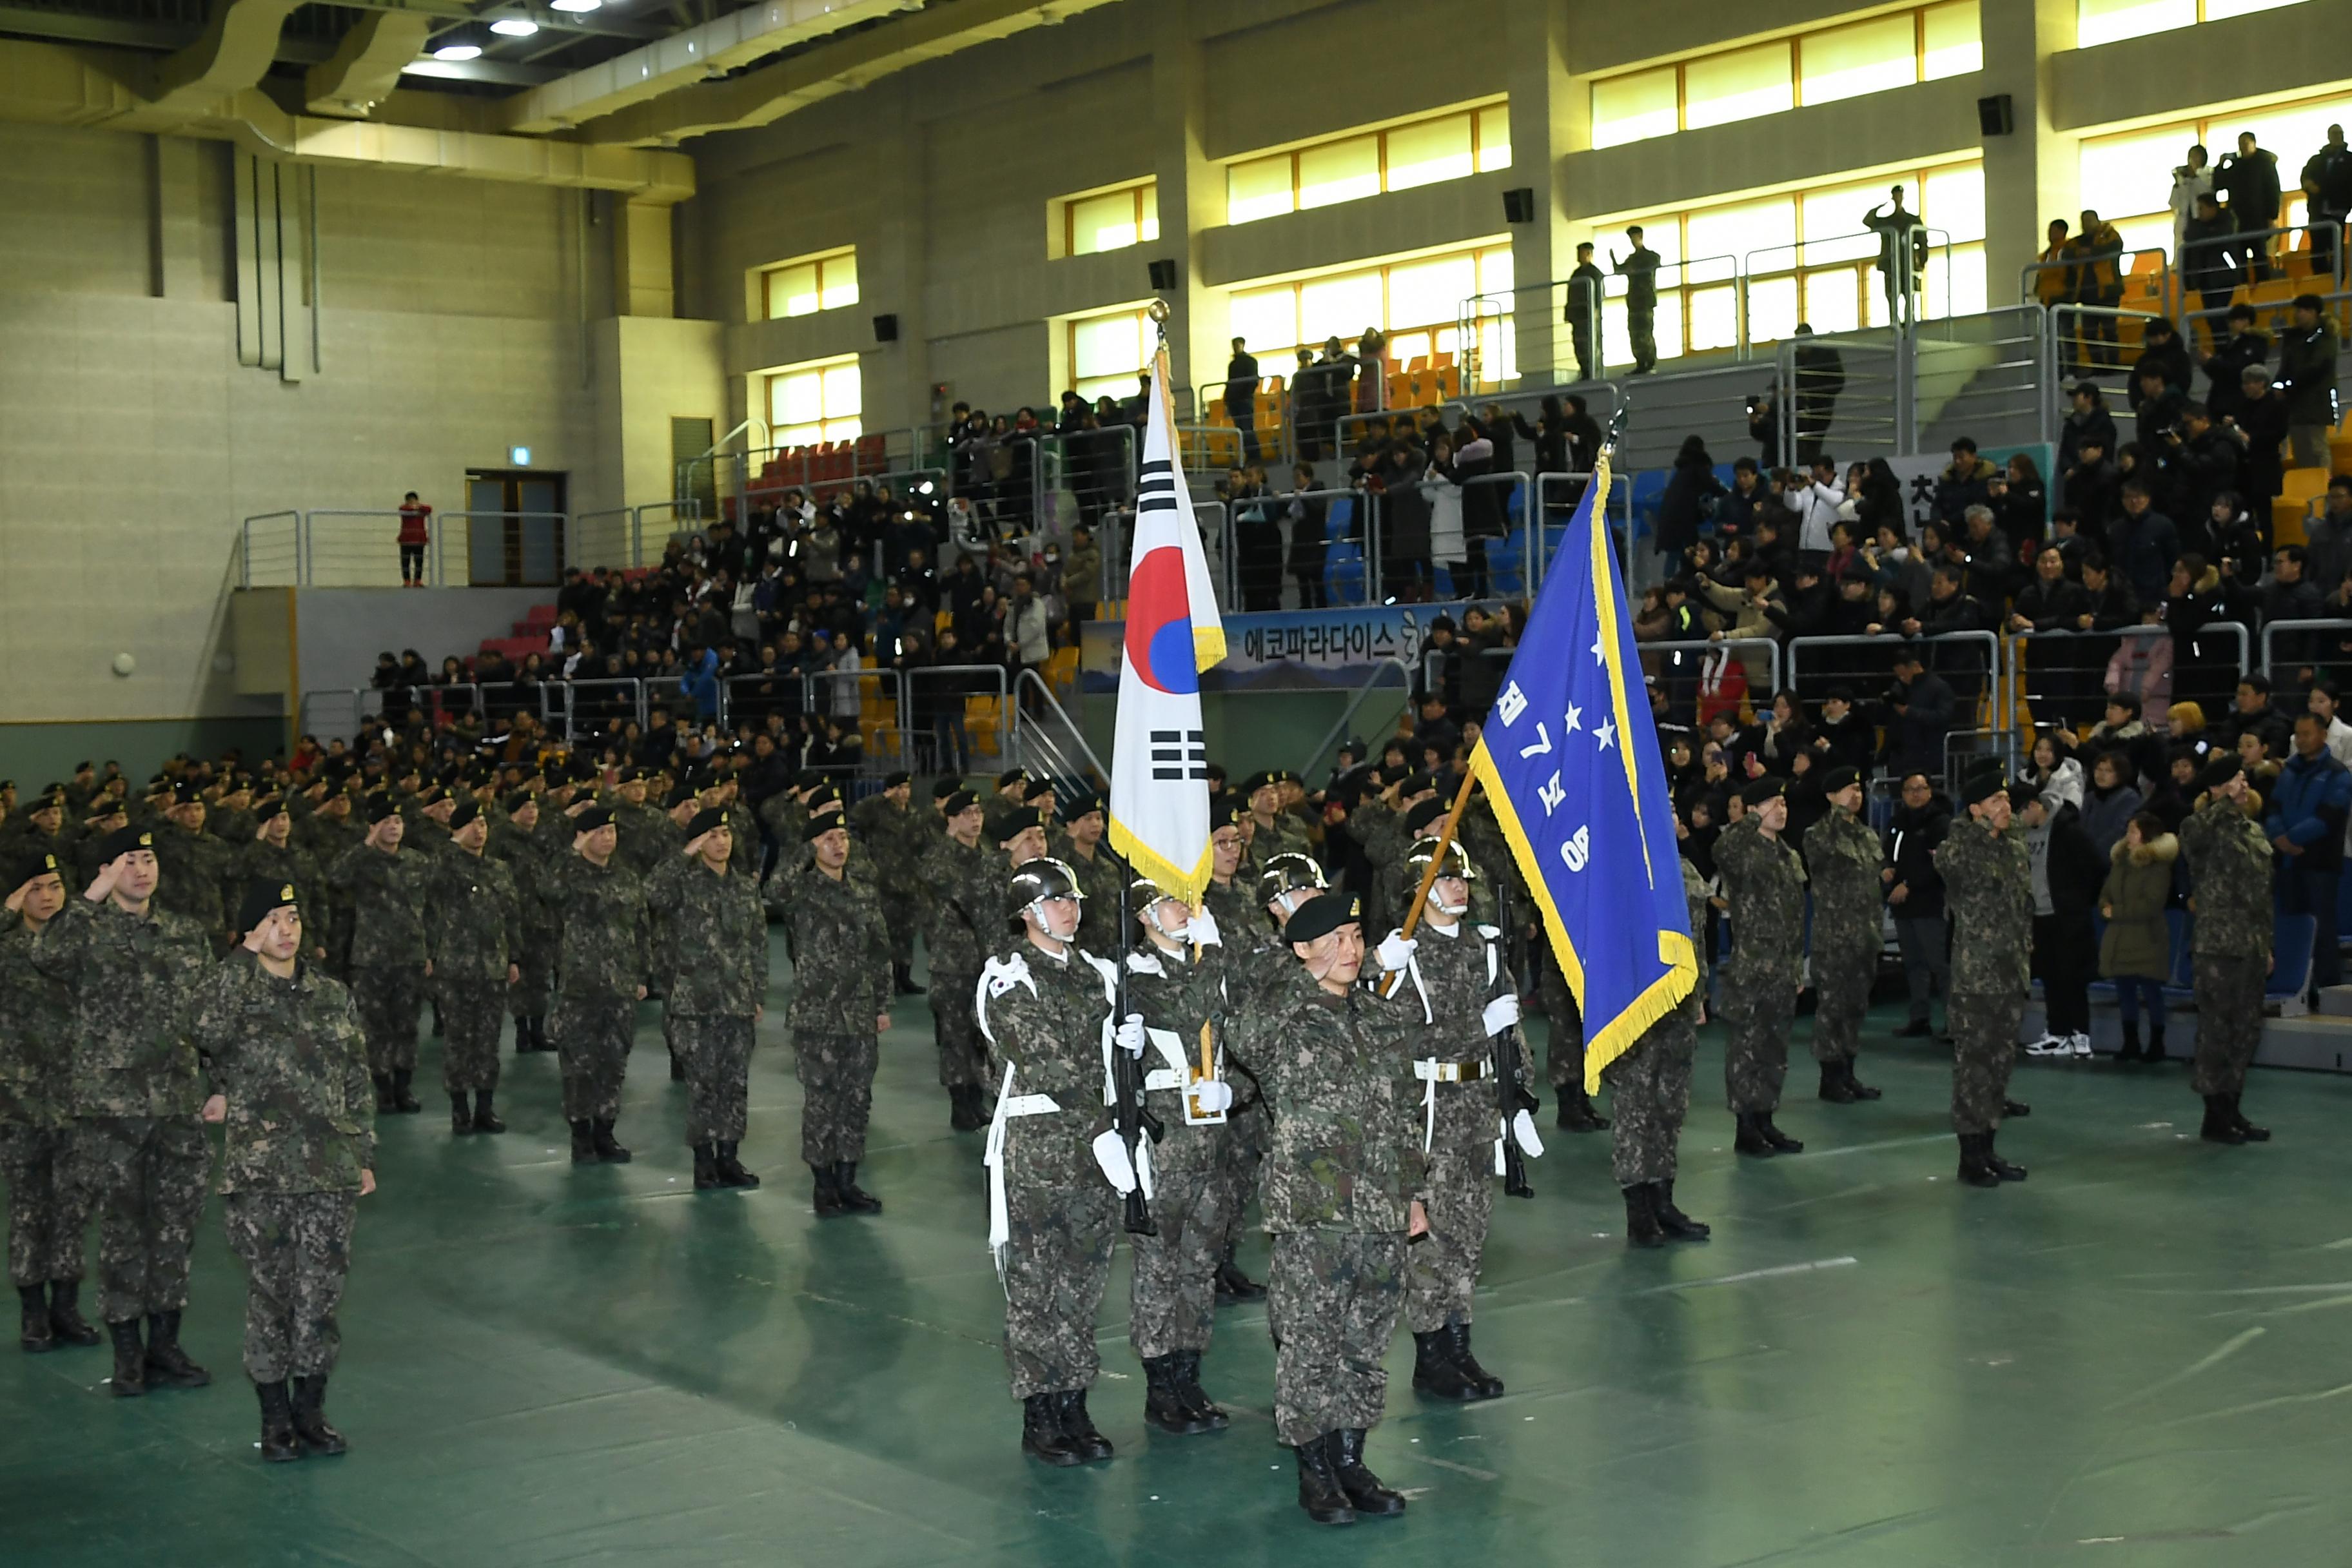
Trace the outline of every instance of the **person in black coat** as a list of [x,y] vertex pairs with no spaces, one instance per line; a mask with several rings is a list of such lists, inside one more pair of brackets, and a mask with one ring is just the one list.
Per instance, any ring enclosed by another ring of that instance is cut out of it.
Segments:
[[2059,442],[2058,465],[2062,476],[2081,462],[2083,446],[2095,441],[2103,455],[2112,459],[2119,445],[2115,420],[2105,405],[2101,387],[2087,379],[2078,382],[2072,390],[2072,408],[2063,424]]
[[1874,770],[1877,743],[1875,729],[1855,708],[1851,688],[1835,685],[1824,695],[1814,728],[1814,745],[1825,773],[1843,766],[1854,769],[1866,792]]
[[1939,676],[1926,669],[1918,646],[1907,643],[1896,652],[1894,661],[1895,686],[1881,703],[1876,716],[1887,730],[1886,758],[1889,771],[1899,775],[1918,773],[1932,778],[1942,775],[1945,741],[1951,729],[1957,700],[1951,687]]
[[[2085,667],[2082,642],[2074,637],[2051,636],[2026,641],[2025,660],[2030,680],[2026,695],[2037,720],[2070,728],[2082,710],[2082,703],[2095,671]],[[2084,588],[2065,576],[2062,552],[2050,544],[2036,556],[2035,576],[2018,595],[2004,629],[2012,634],[2076,633],[2083,629],[2079,624],[2090,612],[2090,599]]]
[[1328,552],[1326,533],[1328,498],[1313,493],[1318,487],[1314,467],[1302,462],[1294,468],[1294,491],[1286,498],[1283,513],[1291,528],[1286,567],[1298,584],[1301,608],[1324,608],[1328,605],[1325,573]]
[[2250,303],[2231,305],[2227,317],[2226,335],[2221,336],[2212,353],[2200,362],[2209,379],[2206,402],[2215,420],[2225,425],[2238,411],[2244,400],[2243,377],[2249,368],[2263,368],[2266,379],[2272,343],[2269,336],[2256,330],[2257,312]]
[[2046,827],[2036,881],[2032,957],[2032,969],[2043,981],[2047,1024],[2045,1044],[2062,1037],[2069,1042],[2072,1055],[2089,1055],[2089,1010],[2087,990],[2096,955],[2094,918],[2109,865],[2084,829],[2077,806],[2059,795],[2032,795],[2030,786],[2019,786],[2028,796],[2016,804],[2031,841]]
[[1695,434],[1686,437],[1675,458],[1658,508],[1654,549],[1668,559],[1670,570],[1682,560],[1684,551],[1697,540],[1707,500],[1725,494],[1725,488],[1717,475],[1702,437]]
[[1929,773],[1914,771],[1902,777],[1900,798],[1885,836],[1885,865],[1881,876],[1896,930],[1909,994],[1908,1023],[1895,1033],[1904,1037],[1929,1037],[1931,993],[1940,990],[1949,1001],[1950,979],[1944,885],[1933,857],[1949,831],[1952,807],[1935,791]]

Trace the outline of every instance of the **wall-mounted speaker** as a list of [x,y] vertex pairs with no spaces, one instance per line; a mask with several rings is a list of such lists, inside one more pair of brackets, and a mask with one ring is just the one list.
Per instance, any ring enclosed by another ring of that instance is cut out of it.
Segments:
[[898,317],[894,314],[881,314],[872,319],[876,341],[881,343],[895,342],[899,337]]
[[1506,219],[1510,224],[1531,223],[1535,218],[1535,194],[1531,188],[1512,188],[1502,192]]
[[1149,262],[1149,274],[1150,287],[1155,290],[1171,290],[1178,287],[1178,264],[1172,259],[1155,259]]
[[2000,94],[1981,98],[1977,101],[1980,132],[1987,137],[2011,134],[2014,130],[2012,100],[2010,94]]

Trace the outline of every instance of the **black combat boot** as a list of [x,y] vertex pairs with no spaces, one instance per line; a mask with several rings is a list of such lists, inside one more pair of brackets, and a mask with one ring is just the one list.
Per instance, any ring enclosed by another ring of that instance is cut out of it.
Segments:
[[1781,1153],[1801,1153],[1804,1147],[1802,1142],[1788,1136],[1776,1127],[1770,1111],[1759,1114],[1756,1120],[1759,1131],[1776,1152]]
[[2164,1026],[2151,1021],[2145,1054],[2145,1061],[2149,1064],[2158,1064],[2167,1060]]
[[1331,1453],[1336,1434],[1325,1434],[1297,1446],[1296,1452],[1299,1478],[1298,1504],[1318,1523],[1331,1525],[1352,1525],[1358,1517],[1334,1472]]
[[1627,1240],[1628,1246],[1643,1249],[1664,1246],[1664,1234],[1655,1209],[1654,1191],[1651,1184],[1635,1184],[1622,1189],[1626,1207]]
[[394,1069],[391,1075],[392,1086],[392,1108],[399,1114],[412,1114],[421,1111],[421,1104],[410,1090],[414,1073],[409,1069]]
[[2137,1021],[2132,1020],[2121,1024],[2122,1041],[2116,1057],[2116,1062],[2137,1062],[2142,1059],[2142,1049]]
[[1142,1360],[1147,1382],[1147,1398],[1144,1415],[1148,1426],[1176,1435],[1197,1435],[1213,1429],[1205,1421],[1196,1419],[1186,1407],[1179,1386],[1178,1356],[1171,1354]]
[[261,1419],[259,1455],[268,1463],[295,1462],[303,1457],[303,1447],[294,1428],[287,1382],[282,1380],[256,1384]]
[[1856,1097],[1846,1084],[1842,1063],[1832,1061],[1821,1063],[1818,1098],[1824,1101],[1836,1104],[1851,1104],[1855,1102]]
[[1063,1436],[1055,1407],[1055,1394],[1042,1394],[1024,1397],[1022,1450],[1041,1460],[1059,1468],[1071,1468],[1085,1461]]
[[852,1212],[865,1214],[880,1214],[883,1208],[882,1201],[859,1188],[856,1180],[856,1162],[837,1162],[835,1166],[836,1186],[843,1206]]
[[1882,1098],[1882,1090],[1859,1081],[1855,1070],[1856,1057],[1850,1055],[1843,1058],[1841,1068],[1845,1088],[1856,1101],[1873,1101]]
[[674,1050],[669,1053],[669,1072],[670,1081],[681,1083],[687,1080],[686,1064],[682,1057]]
[[950,1101],[950,1128],[956,1131],[975,1131],[978,1124],[974,1121],[969,1101],[971,1086],[947,1085]]
[[2270,1130],[2252,1123],[2244,1117],[2241,1109],[2242,1094],[2232,1094],[2227,1097],[2227,1110],[2232,1124],[2247,1142],[2270,1142],[2272,1135]]
[[1107,1460],[1113,1457],[1114,1449],[1109,1440],[1096,1428],[1087,1406],[1087,1389],[1061,1391],[1053,1395],[1056,1417],[1066,1442],[1086,1462]]
[[1480,1399],[1499,1397],[1507,1391],[1504,1382],[1488,1372],[1477,1362],[1471,1349],[1471,1324],[1449,1321],[1445,1329],[1448,1354]]
[[2003,1105],[2003,1120],[2021,1119],[2030,1116],[2032,1111],[2031,1106],[2025,1103],[2005,1099]]
[[145,1394],[144,1352],[140,1335],[140,1321],[134,1319],[125,1321],[110,1321],[108,1327],[114,1351],[114,1368],[110,1382],[111,1393],[118,1397],[135,1397]]
[[452,1134],[463,1135],[471,1133],[474,1130],[473,1118],[468,1097],[464,1091],[452,1091],[450,1095]]
[[534,1015],[530,1019],[531,1037],[530,1049],[536,1053],[551,1052],[555,1047],[550,1043],[547,1033],[547,1020],[545,1015]]
[[1222,1305],[1264,1299],[1266,1293],[1264,1284],[1250,1279],[1235,1263],[1234,1245],[1228,1242],[1214,1275],[1214,1291],[1217,1304]]
[[728,1187],[756,1188],[761,1184],[758,1175],[744,1169],[738,1157],[738,1142],[719,1141],[715,1146],[717,1173]]
[[1980,1154],[1985,1165],[2001,1182],[2023,1182],[2029,1174],[2025,1167],[2003,1160],[1997,1152],[1997,1131],[1989,1131],[1979,1134]]
[[47,1302],[45,1287],[37,1284],[19,1288],[21,1309],[20,1345],[26,1353],[42,1353],[56,1348],[56,1340]]
[[390,1114],[394,1110],[393,1081],[390,1074],[384,1073],[371,1074],[376,1093],[375,1109],[379,1114]]
[[716,1152],[714,1145],[708,1143],[698,1143],[692,1146],[693,1170],[693,1184],[696,1190],[702,1191],[721,1189],[728,1185],[719,1175],[716,1166]]
[[189,1359],[177,1342],[182,1312],[173,1310],[150,1315],[145,1363],[146,1382],[152,1386],[193,1388],[207,1386],[211,1380],[208,1371]]
[[2200,1138],[2206,1141],[2233,1145],[2242,1145],[2247,1141],[2230,1114],[2226,1096],[2208,1095],[2203,1097],[2205,1112],[2200,1133]]
[[1610,1126],[1610,1121],[1600,1115],[1580,1084],[1571,1084],[1558,1088],[1555,1124],[1560,1130],[1580,1133],[1603,1130]]
[[1208,1398],[1200,1382],[1202,1352],[1187,1351],[1176,1353],[1177,1392],[1186,1412],[1212,1430],[1223,1430],[1231,1425],[1228,1414]]
[[895,994],[903,996],[920,994],[923,988],[917,986],[911,979],[911,965],[906,962],[893,964],[893,983]]
[[1673,1179],[1649,1183],[1652,1205],[1659,1226],[1669,1239],[1703,1240],[1711,1237],[1711,1226],[1692,1218],[1675,1205]]
[[593,1163],[597,1160],[592,1123],[584,1120],[574,1120],[569,1123],[572,1136],[571,1157],[573,1164]]
[[498,1134],[507,1131],[507,1126],[495,1113],[493,1089],[476,1090],[473,1126],[476,1131],[488,1134]]
[[633,1156],[630,1151],[618,1143],[614,1136],[615,1121],[610,1119],[596,1119],[591,1122],[593,1142],[597,1160],[609,1163],[625,1163],[632,1162]]
[[1362,1462],[1366,1430],[1349,1428],[1327,1435],[1325,1441],[1333,1476],[1355,1512],[1371,1517],[1391,1517],[1406,1511],[1406,1499],[1384,1485]]
[[431,1016],[431,1034],[434,1038],[444,1037],[445,1026],[440,1003],[436,1000],[430,1002]]
[[1760,1128],[1759,1116],[1754,1112],[1736,1112],[1735,1150],[1737,1153],[1769,1158],[1779,1152],[1773,1143],[1766,1138]]
[[1993,1188],[2001,1184],[2000,1176],[1991,1169],[1987,1160],[1988,1135],[1981,1133],[1959,1133],[1960,1158],[1957,1173],[1958,1179],[1969,1185],[1981,1188]]
[[1451,1358],[1447,1333],[1443,1328],[1425,1333],[1414,1332],[1415,1361],[1412,1382],[1415,1391],[1432,1397],[1452,1401],[1468,1401],[1478,1397],[1476,1389]]
[[810,1167],[814,1176],[813,1205],[817,1217],[836,1217],[848,1212],[843,1203],[838,1187],[835,1165],[812,1163]]
[[295,1377],[292,1381],[292,1417],[296,1432],[310,1449],[331,1457],[344,1453],[348,1446],[343,1435],[325,1420],[322,1405],[328,1380],[324,1374]]
[[85,1347],[97,1345],[103,1336],[82,1317],[78,1310],[79,1280],[58,1280],[50,1282],[50,1322],[54,1337],[62,1343]]

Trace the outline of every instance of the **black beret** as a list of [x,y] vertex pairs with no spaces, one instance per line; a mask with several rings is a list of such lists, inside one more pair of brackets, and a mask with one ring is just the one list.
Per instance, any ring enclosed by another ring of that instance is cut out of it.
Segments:
[[1408,810],[1404,818],[1404,826],[1409,832],[1416,833],[1447,815],[1449,805],[1439,798],[1432,798],[1419,803]]
[[1260,771],[1250,775],[1242,782],[1241,792],[1245,797],[1255,794],[1260,789],[1276,785],[1279,781],[1278,774],[1269,771]]
[[1859,784],[1861,781],[1858,770],[1851,766],[1842,766],[1829,770],[1822,779],[1822,785],[1824,795],[1833,795],[1847,788]]
[[248,934],[278,908],[298,905],[294,884],[276,879],[254,879],[249,884],[239,909],[236,931]]
[[502,807],[509,816],[516,815],[538,798],[529,790],[518,790],[506,795],[500,802]]
[[978,797],[971,791],[958,788],[947,795],[943,808],[944,816],[952,817],[958,816],[978,804]]
[[814,769],[804,769],[795,776],[794,788],[805,791],[814,788],[825,782],[824,773]]
[[996,782],[997,788],[1001,791],[1004,790],[1016,784],[1026,783],[1028,776],[1024,769],[1014,768],[1006,771],[999,775]]
[[255,808],[254,814],[257,823],[266,823],[283,814],[283,805],[272,799],[262,803]]
[[1744,805],[1751,808],[1759,807],[1767,802],[1776,799],[1784,799],[1788,793],[1788,780],[1780,777],[1768,777],[1743,783],[1737,791]]
[[2234,752],[2217,752],[2200,773],[2198,781],[2200,790],[2210,791],[2218,789],[2243,773],[2243,763]]
[[2006,791],[2013,812],[2022,812],[2028,805],[2042,801],[2042,796],[2038,787],[2029,783],[2020,780],[2010,784]]
[[940,778],[935,782],[931,797],[936,801],[943,800],[964,789],[961,778],[950,775]]
[[842,806],[845,803],[840,788],[832,784],[826,784],[810,793],[805,804],[810,813],[814,815]]
[[1035,801],[1058,795],[1056,787],[1051,779],[1041,778],[1032,782],[1023,797],[1026,801]]
[[811,816],[803,826],[802,836],[804,841],[810,841],[828,832],[836,831],[846,832],[846,821],[842,814],[830,812]]
[[174,805],[183,805],[200,801],[201,796],[199,784],[193,778],[184,778],[173,786],[173,793]]
[[152,851],[154,837],[150,829],[135,826],[127,826],[113,831],[99,841],[98,857],[100,864],[110,863],[126,855],[142,850]]
[[667,801],[667,809],[674,810],[681,806],[697,804],[698,792],[690,783],[681,783],[674,787]]
[[600,805],[592,805],[572,819],[574,835],[584,835],[613,825],[613,815],[609,808]]
[[1410,795],[1437,787],[1437,779],[1434,774],[1425,772],[1415,772],[1407,775],[1402,782],[1401,794]]
[[1041,826],[1042,820],[1039,814],[1034,807],[1024,806],[1007,808],[998,816],[990,830],[998,844],[1005,843],[1023,832]]
[[460,802],[452,812],[447,826],[453,833],[465,827],[478,818],[481,814],[481,806],[473,799],[467,799]]
[[377,824],[400,814],[398,805],[387,795],[380,794],[369,796],[366,805],[367,819],[371,825]]
[[1295,942],[1311,942],[1347,924],[1360,924],[1362,917],[1360,900],[1352,895],[1326,891],[1305,901],[1291,914],[1283,932],[1285,940]]
[[20,856],[12,862],[6,873],[5,888],[10,892],[42,876],[60,872],[55,853],[40,851]]
[[1077,796],[1070,802],[1065,813],[1066,818],[1072,822],[1087,815],[1106,811],[1105,802],[1099,793],[1089,791]]
[[905,770],[894,770],[884,776],[883,786],[886,790],[911,784],[912,774]]
[[1964,805],[1978,804],[2006,792],[2008,782],[2003,765],[1997,760],[1987,758],[1971,764],[1963,774],[1959,803]]
[[688,822],[686,831],[689,842],[717,829],[732,827],[725,809],[710,808],[698,811]]

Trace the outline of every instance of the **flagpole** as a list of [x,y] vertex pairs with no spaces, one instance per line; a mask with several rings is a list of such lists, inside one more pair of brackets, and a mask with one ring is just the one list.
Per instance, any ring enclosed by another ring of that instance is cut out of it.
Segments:
[[[1409,940],[1418,923],[1429,894],[1444,863],[1446,848],[1454,843],[1458,826],[1475,784],[1475,773],[1465,769],[1464,779],[1437,837],[1436,846],[1422,876],[1414,900],[1404,916],[1399,933]],[[1382,994],[1392,997],[1402,984],[1402,971],[1391,973]]]

